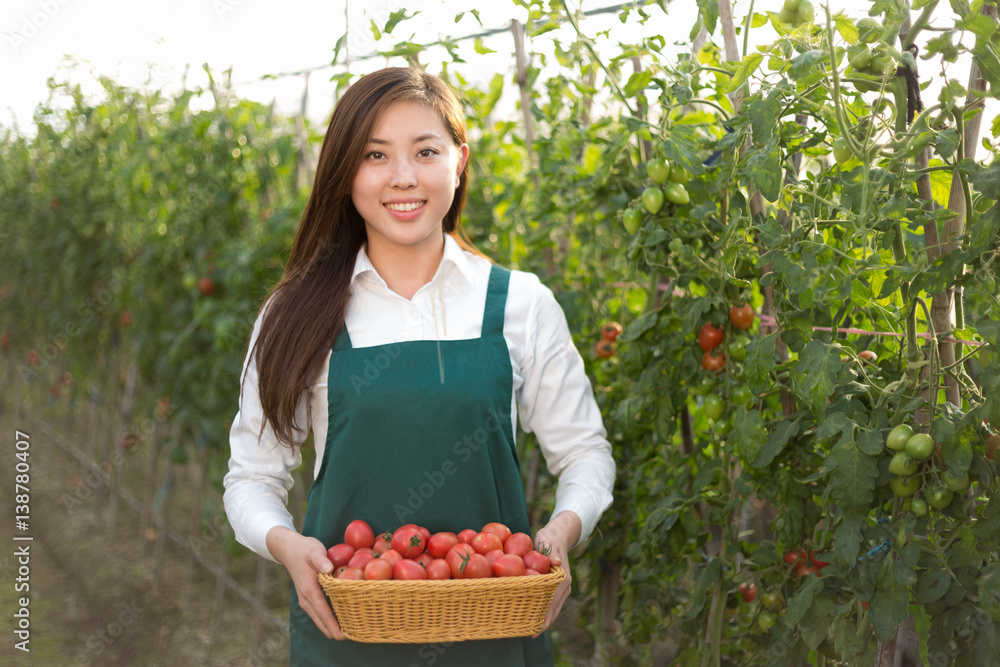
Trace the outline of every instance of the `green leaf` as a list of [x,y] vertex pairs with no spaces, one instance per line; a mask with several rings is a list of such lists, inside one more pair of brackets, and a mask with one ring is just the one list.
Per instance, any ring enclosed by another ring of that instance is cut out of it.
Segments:
[[659,314],[659,310],[653,310],[641,316],[627,325],[619,337],[624,342],[635,340],[654,327],[657,321]]
[[832,627],[832,631],[836,653],[842,659],[853,665],[859,664],[856,657],[865,652],[867,648],[866,644],[857,634],[856,630],[848,624],[846,616],[838,616],[833,620]]
[[626,84],[624,90],[624,94],[628,97],[635,97],[644,91],[653,80],[653,73],[649,68],[633,73]]
[[778,116],[782,109],[780,92],[776,88],[765,98],[754,97],[745,104],[746,113],[751,122],[752,134],[754,144],[760,146],[769,142],[778,123]]
[[863,538],[862,531],[866,526],[867,507],[863,507],[856,513],[845,513],[833,534],[834,549],[832,553],[832,561],[838,565],[848,567],[854,566],[860,553],[860,547]]
[[875,481],[878,477],[878,469],[874,458],[863,453],[852,440],[842,440],[827,453],[824,466],[832,471],[830,483],[831,487],[832,499],[846,510],[867,508],[871,502],[875,486]]
[[370,23],[372,33],[376,41],[381,40],[382,34],[374,19],[372,19]]
[[762,26],[767,24],[769,20],[766,14],[763,14],[755,11],[751,19],[751,28],[758,28]]
[[948,590],[951,584],[951,578],[948,572],[942,568],[930,567],[919,575],[915,593],[918,599],[923,603],[928,604],[939,600]]
[[958,568],[969,567],[979,568],[982,564],[984,559],[983,555],[978,551],[978,541],[970,528],[965,527],[957,531],[957,539],[953,540],[948,552],[948,564],[953,570]]
[[816,596],[799,625],[803,640],[811,650],[816,650],[822,642],[826,640],[829,634],[831,624],[837,615],[837,604],[829,598],[824,596]]
[[786,419],[779,422],[770,433],[763,447],[749,467],[760,469],[768,466],[783,450],[790,439],[799,434],[799,419],[791,420]]
[[474,42],[474,49],[477,54],[482,54],[495,53],[496,51],[485,46],[485,45],[482,39],[477,37]]
[[962,28],[968,30],[983,40],[989,40],[997,31],[997,21],[977,12],[974,12],[969,14],[956,24],[956,27]]
[[834,19],[836,29],[843,39],[850,44],[854,44],[858,42],[860,35],[855,23],[852,19],[839,13]]
[[970,223],[970,250],[973,252],[978,252],[986,249],[996,242],[997,235],[1000,234],[1000,204],[993,206],[983,214],[973,218]]
[[[697,4],[699,8],[701,21],[704,25],[706,30],[709,35],[713,34],[719,17],[718,3],[713,0],[697,0]],[[693,30],[692,39],[697,35],[697,25]]]
[[756,70],[762,62],[764,57],[762,53],[754,52],[745,57],[740,63],[728,85],[726,92],[730,93],[741,87]]
[[811,606],[815,595],[822,591],[824,584],[822,578],[815,576],[809,576],[804,579],[805,583],[797,593],[789,601],[782,622],[786,627],[795,628]]
[[776,141],[772,139],[768,146],[760,150],[750,152],[746,162],[746,171],[763,196],[769,201],[774,202],[778,199],[782,178],[782,169],[779,148]]
[[733,416],[733,428],[729,437],[738,455],[745,464],[755,461],[762,452],[768,437],[764,426],[763,417],[758,410],[747,410],[745,406],[740,406]]
[[898,582],[892,572],[893,565],[891,559],[887,558],[882,563],[880,575],[877,580],[875,593],[870,603],[872,624],[877,638],[883,641],[895,636],[898,627],[908,616],[909,593],[907,587]]
[[836,376],[842,367],[842,363],[836,348],[821,340],[815,339],[808,342],[800,353],[798,361],[793,370],[793,376],[795,391],[810,407],[817,418],[821,418],[824,412],[828,396],[833,393],[836,383]]
[[692,595],[692,606],[685,615],[685,618],[689,620],[694,618],[699,614],[706,604],[707,592],[721,577],[721,569],[722,565],[720,559],[712,559],[706,566],[702,568],[698,576],[695,589]]
[[869,455],[874,456],[881,454],[884,448],[884,438],[880,430],[876,429],[861,428],[859,434],[858,439],[858,443],[863,452]]
[[775,332],[752,340],[746,347],[747,355],[744,364],[744,372],[747,383],[751,390],[760,394],[770,388],[770,373],[774,365],[773,356],[776,349],[777,332]]

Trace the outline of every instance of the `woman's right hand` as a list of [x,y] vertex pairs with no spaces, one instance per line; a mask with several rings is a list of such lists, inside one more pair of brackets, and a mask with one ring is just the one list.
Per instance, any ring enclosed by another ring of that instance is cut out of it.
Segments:
[[327,638],[341,640],[344,636],[336,619],[327,598],[320,585],[317,576],[318,572],[331,573],[334,566],[327,556],[327,551],[321,542],[315,538],[304,536],[283,526],[276,526],[267,532],[266,540],[268,548],[272,556],[287,569],[297,592],[299,605],[310,617]]

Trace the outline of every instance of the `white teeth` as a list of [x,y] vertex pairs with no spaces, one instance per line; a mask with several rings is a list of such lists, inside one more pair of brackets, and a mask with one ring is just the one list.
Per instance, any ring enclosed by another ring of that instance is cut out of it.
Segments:
[[415,203],[393,204],[385,204],[386,207],[392,210],[402,212],[406,212],[414,210],[421,207],[423,204],[423,202],[413,202]]

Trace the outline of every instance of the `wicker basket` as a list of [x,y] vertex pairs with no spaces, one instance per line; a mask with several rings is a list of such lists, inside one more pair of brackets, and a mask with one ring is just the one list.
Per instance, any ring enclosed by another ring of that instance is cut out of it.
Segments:
[[337,579],[327,574],[319,573],[319,582],[330,600],[344,635],[353,641],[373,643],[409,643],[442,642],[538,635],[556,589],[567,575],[561,568],[554,566],[547,575],[477,579],[401,581],[397,580],[374,581]]

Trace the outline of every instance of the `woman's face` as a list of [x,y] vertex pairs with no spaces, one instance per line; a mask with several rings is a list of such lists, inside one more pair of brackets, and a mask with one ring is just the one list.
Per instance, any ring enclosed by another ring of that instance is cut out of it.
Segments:
[[416,250],[427,249],[439,252],[443,232],[442,219],[451,207],[468,154],[468,145],[455,146],[450,132],[441,118],[432,108],[418,102],[398,102],[387,108],[377,122],[353,184],[352,197],[354,205],[366,223],[369,252],[396,251],[406,248]]

